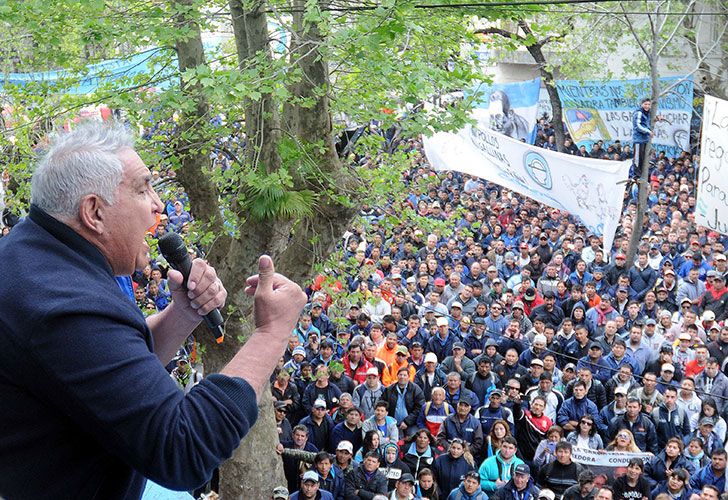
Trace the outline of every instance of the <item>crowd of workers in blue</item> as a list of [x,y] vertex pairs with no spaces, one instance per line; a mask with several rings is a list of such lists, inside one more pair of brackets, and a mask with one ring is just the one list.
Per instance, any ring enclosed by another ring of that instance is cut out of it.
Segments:
[[[613,247],[604,252],[601,241],[570,216],[472,176],[430,170],[418,139],[407,142],[413,165],[403,178],[404,196],[383,207],[362,207],[361,222],[345,235],[340,270],[328,286],[318,277],[308,289],[311,298],[271,383],[289,492],[307,488],[304,498],[353,498],[522,499],[661,499],[718,498],[725,492],[728,343],[725,237],[694,225],[695,185],[699,157],[687,152],[673,159],[658,151],[650,160],[648,211],[635,261],[625,261],[636,208],[635,190],[627,189],[622,222]],[[571,459],[573,448],[635,454],[621,475],[606,477]],[[630,155],[629,147],[595,145],[589,156],[612,159]],[[447,222],[448,231],[425,231],[422,217]],[[554,143],[547,123],[540,123],[540,144]],[[288,450],[312,451],[313,464]],[[391,226],[392,214],[402,222]]]
[[[478,178],[454,172],[435,172],[428,166],[420,140],[405,141],[413,164],[403,177],[402,198],[378,207],[362,206],[359,219],[342,241],[340,266],[329,276],[317,276],[307,289],[310,300],[270,381],[287,484],[272,491],[272,498],[394,499],[603,500],[715,500],[725,493],[728,343],[725,237],[694,224],[695,187],[699,156],[687,152],[672,158],[659,151],[650,158],[648,210],[635,262],[625,261],[636,210],[636,188],[627,188],[621,224],[612,249],[603,252],[601,238],[588,232],[575,218]],[[151,267],[134,276],[136,303],[147,312],[164,309],[169,300],[162,269]],[[636,455],[616,477],[602,475],[571,458],[574,448]],[[187,231],[191,218],[183,190],[165,189],[168,208],[155,231]],[[595,144],[588,153],[566,142],[570,154],[612,159],[630,158],[630,146]],[[182,389],[188,390],[200,377],[182,355],[171,368]],[[553,148],[553,130],[545,120],[539,121],[537,144]],[[377,158],[363,157],[361,168],[376,168]],[[225,156],[220,154],[212,162],[225,169]]]

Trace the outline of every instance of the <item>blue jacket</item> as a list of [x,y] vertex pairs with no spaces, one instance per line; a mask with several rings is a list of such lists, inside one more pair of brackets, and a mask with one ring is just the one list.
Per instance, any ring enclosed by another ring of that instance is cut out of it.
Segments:
[[[0,271],[4,277],[17,276],[23,279],[0,279],[1,296],[5,298],[0,329],[0,396],[4,411],[0,412],[0,428],[12,430],[12,443],[4,439],[0,445],[0,491],[9,498],[140,498],[147,477],[170,488],[188,491],[207,481],[221,461],[232,454],[257,418],[256,393],[243,379],[211,374],[186,395],[180,391],[154,352],[153,338],[142,313],[118,286],[109,263],[97,248],[68,227],[32,205],[29,216],[12,229],[11,235],[0,239]],[[30,456],[34,466],[27,467]]]
[[462,483],[459,486],[451,491],[446,500],[488,500],[488,496],[482,491],[480,487],[471,495],[467,494],[464,489]]
[[576,421],[578,422],[581,417],[587,414],[591,415],[595,423],[599,421],[598,409],[595,403],[594,403],[585,396],[582,400],[577,400],[573,397],[566,399],[563,403],[557,414],[557,423],[562,426],[570,421]]
[[634,423],[630,422],[626,419],[626,414],[616,417],[612,421],[609,426],[608,436],[611,440],[620,429],[627,429],[633,434],[635,443],[643,452],[649,452],[655,454],[659,452],[656,431],[653,423],[645,414],[640,413]]
[[333,464],[330,470],[328,477],[324,480],[319,473],[320,481],[320,491],[324,490],[332,495],[332,500],[345,500],[345,480],[343,471],[335,464]]
[[714,474],[711,464],[708,464],[693,475],[691,475],[690,486],[695,490],[701,490],[706,485],[712,485],[718,488],[719,491],[724,491],[725,487],[725,472],[722,476],[718,477]]
[[[609,369],[608,371],[600,372],[600,377],[596,377],[603,383],[606,383],[609,379],[612,376],[618,372],[620,367],[626,364],[630,365],[635,375],[639,374],[639,365],[633,356],[627,352],[626,353],[621,360],[617,361],[612,352],[601,358]],[[602,376],[606,376],[606,378],[601,378]]]
[[452,458],[448,452],[435,459],[432,469],[438,484],[443,491],[448,491],[458,487],[460,483],[460,478],[466,473],[475,468],[467,462],[463,455],[456,459]]
[[651,131],[649,127],[650,125],[649,112],[645,112],[645,110],[640,107],[633,112],[632,119],[632,143],[638,143],[645,144],[649,142]]
[[[666,482],[666,456],[664,450],[655,456],[645,464],[644,472],[644,476],[650,485],[650,489],[654,489],[661,483]],[[672,464],[669,468],[675,470],[679,468],[685,468],[692,478],[695,473],[695,466],[681,454]]]
[[[316,500],[339,500],[334,498],[334,497],[330,492],[325,490],[320,487],[317,495]],[[299,500],[299,491],[295,491],[289,498],[289,500]],[[341,499],[345,498],[342,495]]]
[[648,265],[645,269],[641,270],[634,266],[631,267],[628,274],[630,281],[630,286],[636,293],[635,300],[642,300],[648,291],[653,289],[658,277],[658,272]]

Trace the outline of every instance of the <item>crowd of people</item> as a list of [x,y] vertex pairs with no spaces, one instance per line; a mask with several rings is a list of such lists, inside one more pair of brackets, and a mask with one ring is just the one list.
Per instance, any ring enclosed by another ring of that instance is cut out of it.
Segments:
[[[362,206],[360,221],[343,240],[340,267],[324,281],[319,276],[308,289],[310,298],[271,382],[287,484],[272,498],[300,498],[485,499],[548,500],[717,499],[725,492],[728,348],[725,236],[695,225],[693,214],[699,157],[686,152],[675,158],[656,151],[650,159],[650,190],[644,228],[635,228],[636,189],[626,189],[622,221],[613,248],[604,250],[600,236],[591,234],[573,217],[475,177],[454,172],[434,172],[428,165],[419,140],[407,142],[413,167],[403,175],[403,197],[380,207]],[[626,466],[611,477],[574,460],[575,448],[631,454]],[[622,159],[631,157],[630,146],[616,143],[604,148],[596,143],[590,157]],[[625,260],[632,230],[643,233],[634,262]],[[554,144],[551,125],[539,122],[539,144]],[[428,220],[444,221],[450,231],[425,231]],[[370,158],[361,160],[365,169],[377,163]],[[567,138],[567,151],[580,155]]]

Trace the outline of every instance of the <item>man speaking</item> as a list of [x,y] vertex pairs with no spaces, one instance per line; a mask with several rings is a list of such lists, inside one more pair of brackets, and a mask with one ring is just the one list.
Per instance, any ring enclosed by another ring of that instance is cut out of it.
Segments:
[[143,237],[164,207],[151,185],[151,173],[134,150],[132,138],[122,127],[91,124],[56,138],[33,174],[29,216],[0,241],[1,298],[0,331],[0,494],[3,498],[94,498],[99,499],[140,498],[147,477],[170,489],[189,490],[205,482],[220,462],[230,456],[257,418],[257,399],[285,346],[306,298],[300,287],[275,272],[270,257],[260,257],[258,274],[248,279],[246,293],[254,297],[255,333],[220,374],[210,375],[185,396],[164,369],[183,341],[209,312],[224,305],[227,294],[214,269],[198,258],[193,261],[186,289],[180,272],[170,271],[168,276],[173,302],[166,310],[146,319],[116,284],[114,276],[128,275],[146,264],[148,249]]

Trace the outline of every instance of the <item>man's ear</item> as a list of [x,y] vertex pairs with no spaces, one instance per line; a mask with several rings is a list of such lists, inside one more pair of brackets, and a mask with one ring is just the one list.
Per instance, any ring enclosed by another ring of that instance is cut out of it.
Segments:
[[103,234],[104,230],[104,219],[106,204],[98,195],[90,194],[83,197],[79,205],[79,220],[82,227],[96,234]]

